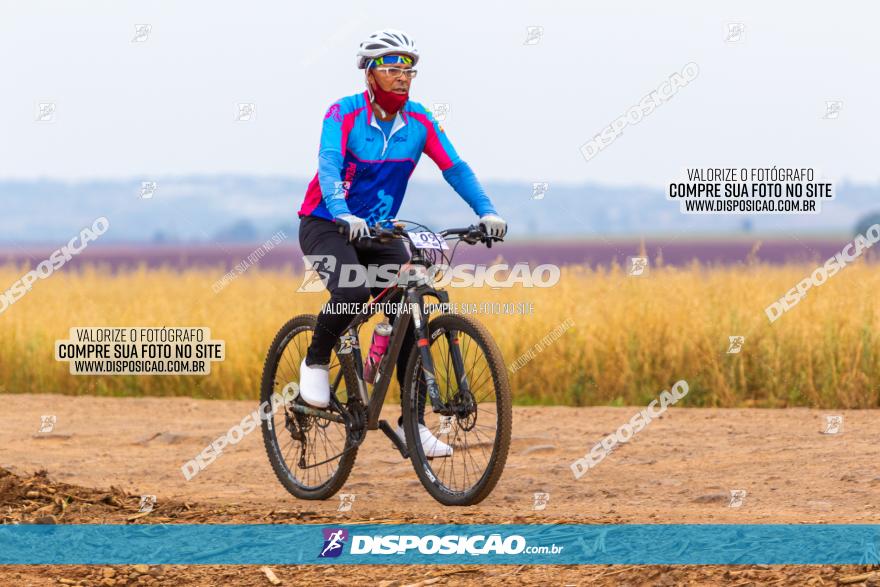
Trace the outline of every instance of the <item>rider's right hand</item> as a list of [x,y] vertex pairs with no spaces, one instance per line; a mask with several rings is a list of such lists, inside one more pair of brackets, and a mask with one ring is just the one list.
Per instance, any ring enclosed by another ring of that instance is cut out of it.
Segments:
[[369,230],[365,220],[357,216],[350,214],[343,214],[336,217],[336,221],[348,227],[348,241],[355,241],[362,237],[369,237]]

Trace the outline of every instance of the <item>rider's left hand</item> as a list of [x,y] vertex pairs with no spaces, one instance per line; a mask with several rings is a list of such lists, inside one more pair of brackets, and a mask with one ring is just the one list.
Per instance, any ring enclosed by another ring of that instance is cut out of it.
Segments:
[[490,237],[502,238],[506,235],[507,229],[507,222],[502,218],[494,214],[487,214],[480,217],[479,223]]

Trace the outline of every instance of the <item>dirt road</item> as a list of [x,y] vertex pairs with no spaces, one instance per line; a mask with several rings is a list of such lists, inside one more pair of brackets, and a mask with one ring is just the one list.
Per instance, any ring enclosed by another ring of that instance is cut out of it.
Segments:
[[[521,523],[880,523],[880,472],[876,464],[880,431],[880,411],[844,411],[841,434],[821,434],[828,412],[803,409],[779,410],[671,409],[577,481],[569,464],[636,413],[638,408],[515,407],[513,444],[505,473],[493,494],[479,506],[460,509],[442,508],[424,491],[412,470],[381,433],[372,433],[361,449],[353,472],[343,491],[357,495],[352,512],[336,512],[338,501],[302,502],[294,499],[278,484],[268,464],[258,429],[188,482],[179,467],[255,408],[251,402],[170,398],[108,398],[49,395],[0,395],[0,466],[19,477],[7,476],[19,490],[6,489],[0,512],[6,521],[26,521],[39,513],[59,516],[58,522],[123,522],[137,511],[137,495],[157,495],[155,512],[136,521],[263,522],[337,522],[372,521],[436,523],[516,522]],[[275,570],[285,582],[357,584],[379,578],[409,583],[437,575],[439,584],[523,582],[538,584],[694,584],[747,583],[829,581],[866,570],[853,567],[661,567],[405,568],[393,571],[364,567],[332,571],[325,568],[280,567]],[[56,512],[47,504],[26,504],[22,486],[54,482],[69,484],[96,495],[106,495],[111,485],[122,489],[120,511],[105,505]],[[156,581],[235,584],[226,575],[241,577],[241,584],[268,585],[268,580],[254,567],[168,567]],[[71,576],[92,585],[104,579],[98,568],[5,568],[0,575],[21,584],[45,584],[49,577]],[[534,511],[534,492],[551,494],[546,510]],[[730,507],[729,491],[737,489],[746,491],[741,507]],[[52,432],[39,432],[43,415],[56,416]],[[123,581],[138,581],[118,566]],[[37,470],[46,470],[48,477],[30,477]]]

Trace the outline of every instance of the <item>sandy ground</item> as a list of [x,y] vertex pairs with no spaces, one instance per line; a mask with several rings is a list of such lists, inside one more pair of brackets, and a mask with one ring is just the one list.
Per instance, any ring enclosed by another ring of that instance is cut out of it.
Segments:
[[[880,411],[842,411],[844,422],[842,434],[821,434],[828,412],[803,409],[777,410],[672,409],[578,480],[573,477],[569,464],[636,413],[638,408],[583,408],[537,407],[515,408],[512,448],[505,473],[492,495],[478,507],[445,509],[423,490],[413,471],[380,432],[371,433],[360,450],[357,463],[343,491],[357,495],[352,512],[337,512],[338,500],[298,502],[280,486],[270,468],[258,430],[233,447],[192,480],[186,482],[179,467],[255,408],[252,402],[196,400],[185,398],[105,398],[50,395],[0,395],[0,467],[12,472],[18,485],[62,483],[101,497],[114,485],[119,508],[107,505],[62,511],[50,501],[29,503],[13,490],[0,505],[0,516],[6,521],[24,521],[39,515],[55,515],[59,522],[125,523],[137,510],[137,495],[157,495],[156,510],[136,523],[165,521],[232,522],[343,522],[370,521],[438,523],[514,522],[519,523],[880,523],[880,472],[876,464],[880,434]],[[840,578],[871,570],[860,567],[477,567],[319,568],[275,567],[284,584],[376,584],[377,579],[426,584],[686,584],[836,584]],[[8,567],[0,570],[0,584],[55,584],[64,577],[87,584],[145,584],[271,584],[256,567],[169,567],[144,576],[120,567],[112,579],[93,567]],[[747,491],[741,507],[729,507],[729,491],[736,489]],[[551,494],[546,510],[534,511],[534,492]],[[39,432],[42,415],[56,416],[52,432]],[[47,476],[31,477],[41,469]],[[393,407],[385,417],[396,417]]]

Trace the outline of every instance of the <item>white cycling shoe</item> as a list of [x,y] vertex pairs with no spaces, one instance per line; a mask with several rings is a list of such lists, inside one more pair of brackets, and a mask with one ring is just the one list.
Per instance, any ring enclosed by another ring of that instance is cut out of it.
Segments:
[[329,406],[330,393],[329,382],[329,365],[315,365],[307,366],[304,358],[301,364],[300,369],[299,396],[308,404],[316,408],[325,408]]
[[[424,453],[427,458],[437,458],[448,457],[452,455],[453,451],[452,447],[435,437],[425,425],[419,424],[420,439]],[[405,432],[400,424],[398,424],[395,431],[405,446],[406,444]]]

